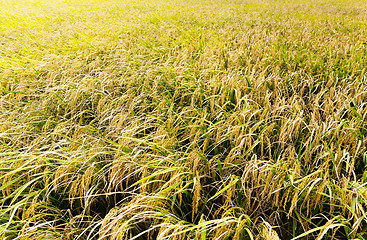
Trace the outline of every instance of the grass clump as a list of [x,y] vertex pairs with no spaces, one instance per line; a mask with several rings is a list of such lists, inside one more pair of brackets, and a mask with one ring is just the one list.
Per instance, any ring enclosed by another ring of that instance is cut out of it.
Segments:
[[290,3],[278,0],[252,1],[183,1],[170,0],[118,1],[112,0],[72,1],[0,0],[0,224],[1,239],[269,239],[363,239],[367,237],[366,189],[367,141],[367,87],[366,8],[362,1],[352,0],[294,1]]

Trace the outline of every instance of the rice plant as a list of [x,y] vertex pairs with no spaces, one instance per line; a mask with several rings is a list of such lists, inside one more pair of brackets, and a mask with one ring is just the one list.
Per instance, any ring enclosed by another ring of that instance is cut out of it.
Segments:
[[140,240],[231,239],[236,240],[367,239],[367,5],[362,0],[298,0],[290,2],[279,0],[198,0],[194,1],[164,0],[50,0],[0,0],[0,239],[59,239]]

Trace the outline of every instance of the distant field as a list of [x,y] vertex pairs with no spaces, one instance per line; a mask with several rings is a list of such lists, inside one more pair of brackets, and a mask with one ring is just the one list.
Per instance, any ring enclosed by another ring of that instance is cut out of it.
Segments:
[[0,239],[81,239],[119,240],[128,239],[217,240],[367,239],[367,3],[363,0],[304,0],[292,1],[270,0],[120,0],[0,0]]

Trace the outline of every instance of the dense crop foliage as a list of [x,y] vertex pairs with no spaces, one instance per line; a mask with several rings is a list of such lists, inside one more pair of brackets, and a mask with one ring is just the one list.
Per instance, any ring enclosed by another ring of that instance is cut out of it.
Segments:
[[364,0],[302,0],[292,1],[270,0],[138,0],[78,0],[74,1],[0,0],[0,239],[234,239],[367,239],[367,6]]

